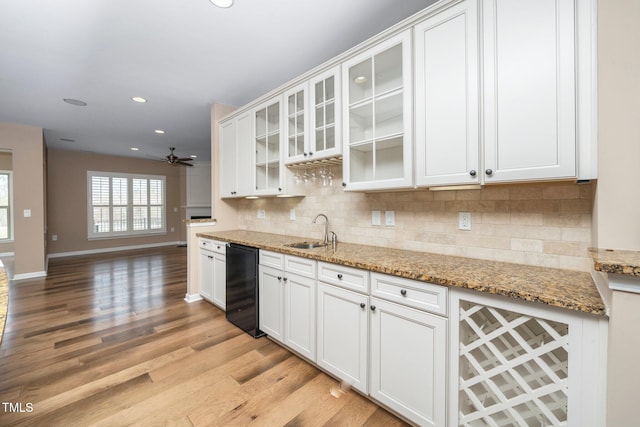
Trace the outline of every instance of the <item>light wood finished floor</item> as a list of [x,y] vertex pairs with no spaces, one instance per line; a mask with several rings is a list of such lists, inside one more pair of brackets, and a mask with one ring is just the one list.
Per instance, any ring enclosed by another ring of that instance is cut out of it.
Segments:
[[349,426],[404,425],[399,419],[352,391],[336,399],[329,392],[338,382],[266,338],[254,339],[226,321],[224,313],[207,302],[185,303],[183,299],[186,292],[186,248],[166,247],[147,250],[51,259],[47,278],[11,283],[8,319],[0,353],[0,406],[0,426],[26,425],[41,426],[160,426],[254,425],[269,426]]

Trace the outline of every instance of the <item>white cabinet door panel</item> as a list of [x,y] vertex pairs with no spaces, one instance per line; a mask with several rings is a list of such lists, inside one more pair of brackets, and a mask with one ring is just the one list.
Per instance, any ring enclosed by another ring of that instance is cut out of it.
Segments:
[[483,3],[485,152],[485,182],[515,181],[572,177],[576,176],[575,63],[575,45],[574,0],[513,1],[491,0]]
[[316,358],[315,350],[316,334],[316,280],[291,274],[286,274],[287,280],[285,284],[285,344],[302,355],[314,362]]
[[427,19],[415,27],[416,98],[416,179],[419,186],[479,183],[479,147],[478,46],[477,1],[467,0]]
[[273,268],[259,265],[259,311],[260,329],[274,339],[280,342],[284,342],[283,330],[284,316],[284,285],[282,279],[282,271]]

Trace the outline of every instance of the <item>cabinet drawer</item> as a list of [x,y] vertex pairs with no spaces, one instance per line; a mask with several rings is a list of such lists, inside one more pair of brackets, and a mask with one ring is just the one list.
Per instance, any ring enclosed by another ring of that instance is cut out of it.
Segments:
[[294,273],[301,276],[316,279],[317,275],[317,261],[313,260],[290,255],[284,255],[284,270],[290,273]]
[[259,250],[259,264],[261,265],[268,266],[279,269],[283,269],[284,263],[284,254],[263,250]]
[[448,289],[445,287],[428,283],[373,272],[371,275],[371,281],[372,295],[404,305],[426,311],[443,316],[447,316],[447,305]]
[[368,271],[340,265],[322,262],[318,262],[318,280],[324,282],[363,293],[369,293],[369,273]]
[[227,243],[219,241],[209,239],[199,238],[199,248],[202,249],[211,251],[222,254],[226,254],[226,247]]

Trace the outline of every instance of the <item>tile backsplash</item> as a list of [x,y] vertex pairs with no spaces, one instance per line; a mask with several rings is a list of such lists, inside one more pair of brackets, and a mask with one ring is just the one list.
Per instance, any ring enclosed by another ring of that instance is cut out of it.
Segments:
[[[323,219],[312,225],[313,218],[320,212],[329,216],[331,230],[337,233],[339,241],[429,252],[508,262],[584,271],[590,271],[591,263],[587,253],[591,240],[591,221],[595,184],[551,183],[488,186],[479,190],[433,191],[421,190],[367,193],[345,192],[339,184],[341,178],[337,176],[333,187],[324,187],[319,183],[306,185],[306,198],[270,198],[239,201],[240,227],[249,230],[291,235],[317,239],[323,238]],[[458,230],[458,212],[469,212],[471,216],[471,230]],[[395,226],[385,226],[385,211],[395,210]],[[382,225],[373,226],[371,211],[381,211]],[[257,209],[265,209],[265,219],[257,219]],[[295,209],[295,220],[290,219],[290,209]]]

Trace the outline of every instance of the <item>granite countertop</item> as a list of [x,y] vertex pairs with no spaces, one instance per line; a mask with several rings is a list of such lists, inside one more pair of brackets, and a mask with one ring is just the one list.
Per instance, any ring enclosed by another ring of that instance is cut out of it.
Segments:
[[5,269],[0,267],[0,344],[1,344],[4,331],[5,323],[7,314],[8,306],[8,297],[9,299],[8,290],[8,279],[6,274]]
[[338,243],[335,252],[330,246],[311,249],[297,249],[285,246],[290,243],[308,241],[308,238],[240,230],[197,233],[197,236],[241,244],[282,253],[359,268],[406,278],[454,287],[460,287],[493,294],[604,316],[606,311],[605,305],[589,273],[484,260],[373,246],[344,243]]
[[622,250],[591,248],[590,253],[594,261],[594,266],[595,270],[603,272],[631,276],[640,277],[640,251]]

